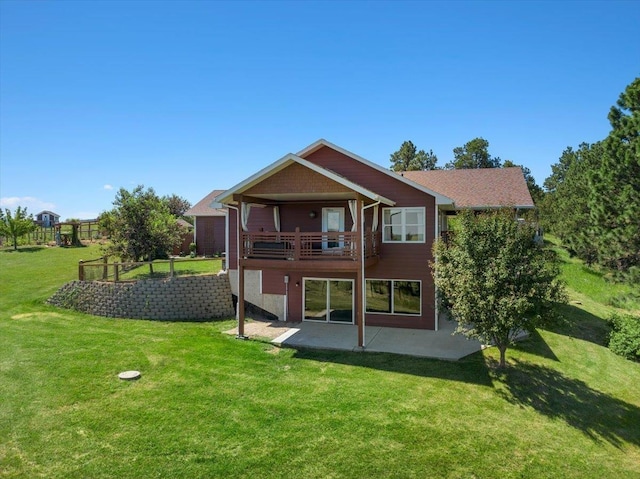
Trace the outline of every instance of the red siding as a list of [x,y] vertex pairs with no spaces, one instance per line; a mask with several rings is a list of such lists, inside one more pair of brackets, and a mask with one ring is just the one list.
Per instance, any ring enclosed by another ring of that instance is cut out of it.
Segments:
[[188,255],[190,251],[189,246],[193,240],[193,232],[192,231],[182,234],[182,241],[180,245],[173,248],[172,253],[174,255],[178,255],[183,254]]
[[288,274],[289,278],[288,318],[289,322],[298,322],[302,321],[303,313],[303,278],[322,278],[351,279],[355,281],[355,274],[351,275],[347,274],[324,274],[309,272],[305,273],[297,272],[288,272],[284,270],[263,270],[262,283],[263,293],[270,294],[280,294],[284,295],[286,289],[284,281],[284,276]]
[[[422,317],[394,315],[366,314],[366,324],[370,325],[434,329],[435,298],[433,282],[428,264],[432,257],[431,251],[435,232],[435,201],[433,197],[360,162],[327,147],[310,154],[306,159],[331,170],[368,189],[395,201],[397,207],[426,207],[426,242],[419,244],[381,244],[380,262],[366,270],[365,278],[408,280],[420,280],[422,284]],[[319,274],[312,271],[304,272],[281,270],[263,270],[263,292],[267,294],[285,294],[284,277],[287,273],[290,277],[288,309],[290,321],[301,321],[303,313],[302,294],[303,277],[323,277],[355,279],[355,275],[335,274]],[[294,231],[297,226],[302,231],[322,231],[322,207],[345,207],[345,230],[350,230],[352,222],[346,201],[314,202],[280,205],[281,231]],[[249,231],[274,231],[272,207],[252,208],[248,226]],[[231,208],[229,221],[230,229],[229,267],[236,269],[236,238],[237,226],[236,211]],[[365,210],[365,224],[370,227],[373,209]],[[380,205],[380,215],[379,228],[382,228],[382,205]],[[312,219],[308,213],[313,210],[318,214]]]
[[206,217],[196,217],[196,235],[197,255],[203,255],[210,256],[216,253],[220,253],[225,251],[225,216]]
[[[409,207],[422,206],[426,207],[426,242],[419,244],[400,244],[382,243],[381,248],[380,262],[365,271],[366,278],[413,280],[422,280],[422,317],[409,316],[370,314],[366,316],[367,324],[374,325],[433,329],[435,325],[435,292],[430,269],[428,263],[432,258],[432,247],[435,236],[435,198],[385,174],[358,161],[327,147],[323,147],[310,155],[305,159],[331,170],[368,189],[395,201],[397,207]],[[383,204],[380,208],[380,215],[382,215]],[[367,216],[370,225],[370,212]],[[382,224],[380,217],[380,229]]]

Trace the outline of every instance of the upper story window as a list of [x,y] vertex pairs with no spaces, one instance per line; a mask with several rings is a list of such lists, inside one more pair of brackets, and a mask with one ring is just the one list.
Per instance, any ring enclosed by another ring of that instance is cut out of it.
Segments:
[[411,207],[409,208],[383,208],[383,242],[390,243],[396,242],[399,243],[410,242],[425,243],[425,207]]

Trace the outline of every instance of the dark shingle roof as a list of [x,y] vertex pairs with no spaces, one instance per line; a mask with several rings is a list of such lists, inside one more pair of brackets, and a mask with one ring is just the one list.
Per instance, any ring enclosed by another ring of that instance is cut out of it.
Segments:
[[535,207],[520,167],[509,167],[507,168],[493,168],[417,171],[408,171],[400,173],[404,177],[425,187],[433,190],[454,200],[456,208],[483,208],[508,207],[531,208]]
[[[225,208],[221,208],[211,207],[214,202],[215,198],[226,190],[214,190],[197,203],[191,208],[185,212],[185,216],[223,216],[227,213]],[[219,207],[220,203],[214,203]]]

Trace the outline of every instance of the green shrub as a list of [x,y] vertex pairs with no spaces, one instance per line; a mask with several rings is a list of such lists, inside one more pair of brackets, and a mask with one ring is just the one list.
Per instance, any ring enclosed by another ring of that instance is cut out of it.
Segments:
[[640,360],[640,317],[629,315],[622,315],[614,314],[607,319],[612,328],[609,338],[609,349],[616,354],[632,360]]

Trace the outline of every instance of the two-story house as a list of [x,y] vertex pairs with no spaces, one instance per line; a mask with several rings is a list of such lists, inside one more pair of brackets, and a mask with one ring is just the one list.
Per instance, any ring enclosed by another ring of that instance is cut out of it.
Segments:
[[[309,321],[358,325],[359,346],[363,346],[364,325],[425,329],[438,329],[436,294],[430,267],[433,243],[446,227],[445,216],[457,208],[455,199],[436,190],[437,184],[426,186],[426,180],[414,181],[406,175],[395,173],[324,140],[319,140],[296,154],[288,154],[217,197],[216,201],[229,207],[227,237],[228,265],[233,292],[238,298],[239,335],[244,335],[245,300],[276,315],[283,321]],[[527,190],[524,201],[504,199],[503,206],[534,207]],[[526,190],[521,170],[519,176]]]

